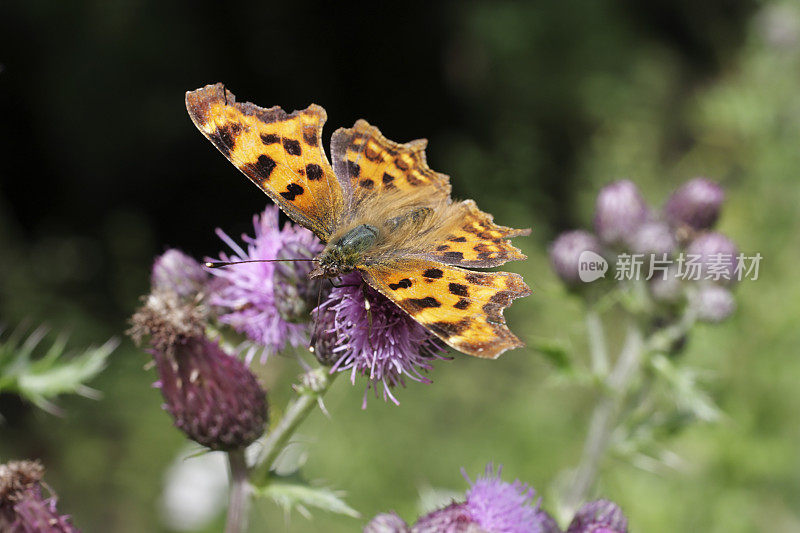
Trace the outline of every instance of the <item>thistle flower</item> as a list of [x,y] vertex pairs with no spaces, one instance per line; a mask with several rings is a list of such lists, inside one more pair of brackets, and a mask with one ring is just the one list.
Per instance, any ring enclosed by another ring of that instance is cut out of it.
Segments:
[[598,500],[583,505],[578,511],[569,526],[566,533],[627,533],[627,520],[619,507],[612,502],[605,500]]
[[392,511],[391,513],[382,513],[377,515],[367,524],[363,530],[363,533],[410,533],[410,529],[404,520]]
[[154,263],[151,276],[151,283],[153,290],[170,290],[182,298],[189,299],[203,290],[210,277],[201,265],[191,257],[176,249],[170,249],[158,257]]
[[218,344],[203,337],[186,338],[174,345],[170,351],[151,350],[160,376],[156,386],[161,389],[165,402],[164,408],[172,415],[175,425],[193,440],[213,450],[228,450],[244,448],[263,434],[267,420],[267,405],[266,394],[246,365],[238,359],[225,353]]
[[599,193],[596,202],[594,225],[596,233],[605,244],[621,244],[627,242],[641,225],[646,221],[649,215],[649,210],[635,184],[629,180],[621,180],[605,186]]
[[717,184],[705,178],[696,178],[686,183],[673,193],[667,201],[664,208],[664,213],[670,224],[674,227],[687,226],[695,230],[702,230],[711,228],[717,221],[725,195],[723,189]]
[[661,258],[663,254],[671,254],[676,248],[677,244],[670,228],[667,224],[659,221],[649,221],[642,224],[629,238],[629,244],[630,248],[634,253],[647,254],[654,254],[657,258]]
[[533,533],[542,531],[542,519],[538,504],[533,504],[535,492],[528,484],[516,480],[512,483],[502,482],[501,477],[502,466],[495,473],[493,467],[490,463],[486,468],[484,476],[478,478],[473,482],[464,474],[471,486],[466,495],[466,505],[472,520],[485,530],[500,533]]
[[727,289],[718,285],[707,283],[703,283],[698,289],[690,293],[689,304],[697,316],[698,320],[710,323],[718,323],[723,321],[727,318],[735,311],[736,305],[735,300],[732,293]]
[[737,249],[735,244],[723,234],[715,232],[708,232],[700,235],[691,242],[687,248],[687,255],[699,256],[701,265],[701,275],[705,278],[709,278],[723,283],[733,281],[737,262]]
[[58,513],[56,506],[56,497],[52,493],[46,499],[43,494],[41,481],[45,469],[36,461],[12,461],[0,466],[0,530],[16,533],[75,533],[79,532],[70,522],[69,517]]
[[579,283],[579,265],[581,254],[586,251],[590,251],[600,255],[603,251],[599,240],[592,234],[586,231],[576,230],[563,233],[550,245],[549,253],[552,266],[557,275],[568,285],[574,285]]
[[[405,386],[405,378],[424,383],[431,383],[421,372],[432,370],[432,360],[443,359],[444,348],[436,338],[388,299],[364,283],[359,273],[352,273],[342,277],[342,285],[332,289],[327,299],[315,312],[321,323],[333,326],[319,333],[324,336],[336,335],[335,347],[328,359],[335,359],[331,371],[350,371],[352,384],[359,374],[369,378],[369,384],[361,407],[366,408],[366,393],[373,386],[377,396],[381,387],[383,399],[400,404],[390,390],[398,385]],[[323,319],[325,314],[333,315]]]
[[[209,303],[221,309],[219,319],[245,335],[251,340],[265,347],[264,357],[283,349],[286,345],[303,346],[308,344],[308,328],[309,312],[317,295],[316,286],[307,276],[311,269],[312,262],[275,263],[264,262],[237,265],[211,271],[222,281],[210,297]],[[232,256],[222,253],[219,258],[224,261],[235,261],[259,259],[311,259],[322,249],[322,244],[310,231],[289,223],[279,228],[279,213],[276,206],[268,206],[262,214],[254,217],[255,237],[242,236],[247,246],[246,250],[221,230],[217,229],[217,235],[235,252]]]

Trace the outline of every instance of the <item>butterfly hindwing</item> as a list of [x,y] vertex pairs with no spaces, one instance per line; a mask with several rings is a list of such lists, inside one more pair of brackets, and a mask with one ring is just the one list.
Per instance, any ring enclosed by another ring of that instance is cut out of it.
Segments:
[[529,295],[530,290],[519,275],[505,272],[475,272],[431,261],[404,258],[385,264],[365,266],[359,268],[366,282],[390,299],[418,322],[435,334],[450,346],[464,353],[485,358],[496,358],[504,351],[525,345],[506,326],[502,312],[516,298]]
[[436,261],[452,265],[474,268],[485,268],[497,266],[512,260],[521,260],[527,257],[511,244],[509,238],[529,234],[530,229],[515,229],[495,224],[491,215],[480,210],[472,199],[460,202],[461,211],[458,215],[459,223],[445,239],[431,244],[432,249],[420,256]]
[[396,143],[385,138],[378,129],[364,120],[358,120],[352,128],[341,128],[332,135],[332,157],[335,172],[352,203],[365,196],[380,194],[385,191],[404,191],[418,193],[423,189],[430,198],[448,197],[451,189],[448,176],[435,172],[428,167],[424,151],[427,144],[426,140],[420,139],[403,144]]
[[343,205],[341,186],[336,179],[321,144],[321,132],[327,116],[323,108],[313,104],[306,109],[288,114],[279,107],[264,109],[249,103],[237,103],[232,93],[226,90],[222,84],[216,84],[186,93],[186,106],[193,121],[203,134],[244,174],[275,201],[290,218],[313,231],[317,236],[326,241],[334,230],[342,213]]

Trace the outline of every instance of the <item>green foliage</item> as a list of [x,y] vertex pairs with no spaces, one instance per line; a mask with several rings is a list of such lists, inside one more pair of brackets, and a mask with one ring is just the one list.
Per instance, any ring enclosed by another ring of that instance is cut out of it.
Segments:
[[91,347],[78,352],[66,352],[67,335],[62,333],[55,338],[48,349],[42,353],[40,347],[48,332],[47,327],[36,328],[25,337],[26,328],[21,326],[0,339],[0,392],[8,392],[15,393],[33,403],[40,408],[53,414],[60,414],[60,409],[51,401],[58,396],[64,394],[76,394],[97,399],[97,393],[85,385],[105,368],[108,357],[118,345],[118,340],[112,339],[98,347]]
[[361,518],[360,514],[343,500],[343,492],[324,487],[314,487],[298,475],[281,476],[273,473],[263,486],[255,488],[255,494],[260,497],[270,499],[278,505],[287,514],[294,510],[307,518],[311,518],[310,507],[355,518]]

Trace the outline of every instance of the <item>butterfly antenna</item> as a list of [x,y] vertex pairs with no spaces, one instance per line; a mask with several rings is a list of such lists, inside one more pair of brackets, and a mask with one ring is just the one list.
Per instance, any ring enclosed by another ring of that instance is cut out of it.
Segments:
[[278,262],[282,262],[286,261],[291,262],[295,261],[304,262],[314,262],[318,261],[317,259],[301,258],[296,259],[260,259],[252,260],[230,261],[208,261],[203,264],[209,268],[217,268],[246,263]]

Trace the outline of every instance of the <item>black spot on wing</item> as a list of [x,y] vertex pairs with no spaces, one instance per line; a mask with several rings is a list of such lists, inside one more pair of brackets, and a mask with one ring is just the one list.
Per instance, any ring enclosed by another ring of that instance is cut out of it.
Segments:
[[360,166],[356,163],[352,161],[348,160],[347,163],[349,174],[352,177],[358,177],[360,174],[360,170],[361,170]]
[[280,192],[280,195],[287,199],[289,201],[294,201],[297,196],[302,195],[304,191],[303,187],[295,183],[291,183],[287,186],[287,190],[283,192]]
[[447,261],[459,261],[463,260],[463,253],[461,252],[453,251],[449,251],[442,254],[442,258]]
[[283,145],[287,153],[294,156],[299,156],[302,154],[302,150],[299,141],[291,139],[283,138]]
[[454,295],[466,297],[469,295],[468,290],[466,285],[455,283],[449,283],[449,289],[450,293]]
[[395,290],[403,289],[408,288],[412,286],[412,283],[410,279],[406,278],[399,280],[398,283],[394,284],[389,284],[390,289]]
[[470,301],[464,298],[461,298],[454,306],[456,309],[463,310],[467,309],[470,305]]
[[364,179],[359,182],[360,186],[367,189],[372,189],[374,185],[374,184],[373,180],[369,179]]
[[431,268],[424,271],[424,277],[432,279],[438,279],[443,277],[443,271],[440,269],[435,268]]
[[272,134],[262,134],[260,135],[261,141],[264,145],[269,145],[277,143],[280,141],[280,137],[278,135]]
[[382,177],[382,181],[384,185],[390,185],[394,181],[395,177],[390,174],[386,173],[384,173]]
[[228,123],[217,127],[217,130],[213,133],[209,135],[209,138],[214,145],[224,154],[229,157],[235,143],[236,138],[241,131],[241,125],[237,123]]
[[449,337],[458,335],[470,326],[471,322],[471,318],[467,317],[457,322],[437,321],[429,324],[429,327],[442,333]]
[[323,169],[317,164],[312,163],[307,165],[306,166],[306,175],[308,179],[314,181],[322,179],[323,175]]
[[467,239],[463,236],[459,236],[461,237],[457,237],[449,239],[452,242],[466,242]]
[[260,155],[255,163],[249,163],[243,166],[243,170],[249,175],[257,179],[259,183],[269,180],[271,173],[277,165],[274,160],[265,154]]
[[315,127],[306,127],[303,132],[303,139],[306,144],[312,147],[316,147],[318,144],[318,137],[317,132]]
[[399,305],[410,312],[411,314],[415,314],[427,308],[436,308],[441,307],[441,303],[436,298],[430,296],[422,298],[408,298],[400,301]]

